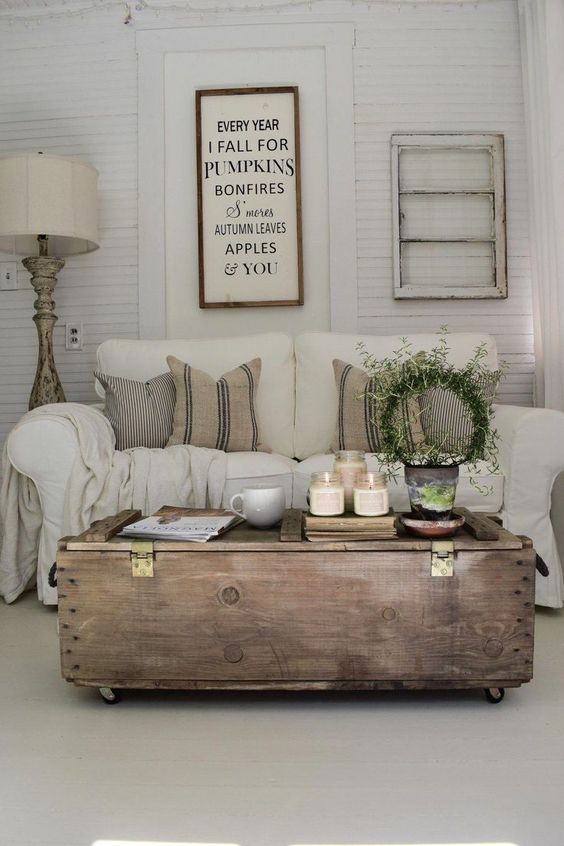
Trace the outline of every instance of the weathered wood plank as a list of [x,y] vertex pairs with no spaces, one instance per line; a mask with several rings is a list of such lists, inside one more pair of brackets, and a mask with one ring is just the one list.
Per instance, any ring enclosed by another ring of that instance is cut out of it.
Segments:
[[130,679],[102,678],[85,680],[81,679],[74,680],[74,685],[93,687],[110,687],[116,689],[141,689],[207,691],[227,690],[238,691],[280,691],[299,692],[316,691],[369,692],[376,691],[423,690],[474,689],[494,686],[503,688],[520,687],[523,682],[513,679],[503,680],[498,678],[493,686],[491,679],[466,679],[458,681],[444,680],[412,680],[392,681],[380,680],[352,681],[261,681],[257,680],[249,681],[206,680]]
[[[243,523],[221,536],[199,546],[198,551],[202,556],[220,551],[229,552],[235,551],[262,552],[313,552],[376,551],[395,552],[413,550],[431,550],[430,540],[408,536],[400,523],[398,530],[398,537],[379,540],[330,540],[313,544],[302,541],[281,541],[278,529],[260,530]],[[131,539],[115,537],[108,542],[96,545],[78,538],[68,541],[66,549],[70,551],[94,551],[117,552],[129,550],[131,546]],[[516,536],[504,529],[496,527],[499,533],[499,539],[492,541],[479,541],[479,548],[484,550],[493,549],[522,549],[522,541]],[[155,552],[167,552],[194,551],[194,544],[186,541],[167,541],[154,541]],[[476,540],[470,535],[461,531],[454,538],[455,550],[476,550]]]
[[503,521],[501,517],[499,515],[495,514],[488,514],[487,516],[489,520],[493,521],[497,526],[503,526]]
[[301,510],[292,508],[285,511],[280,530],[280,540],[282,543],[295,542],[301,542],[302,538],[304,514]]
[[104,543],[109,540],[121,531],[126,526],[141,518],[142,511],[130,509],[121,511],[116,515],[110,516],[96,521],[83,533],[77,536],[76,542],[93,543]]
[[453,510],[456,515],[464,517],[465,521],[464,528],[479,540],[498,540],[500,536],[500,528],[494,521],[489,519],[487,516],[474,513],[468,509],[463,507],[457,507]]

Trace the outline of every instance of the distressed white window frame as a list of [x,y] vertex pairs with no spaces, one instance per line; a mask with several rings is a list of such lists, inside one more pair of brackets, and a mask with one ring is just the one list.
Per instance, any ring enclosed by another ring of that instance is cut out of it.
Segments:
[[[401,299],[470,299],[507,298],[505,207],[504,146],[503,134],[465,133],[446,134],[442,133],[392,135],[391,141],[392,163],[393,257],[394,299]],[[489,194],[492,198],[494,221],[493,235],[490,239],[484,238],[446,239],[440,238],[416,239],[401,239],[400,200],[404,193],[414,193],[432,195],[461,194]],[[409,241],[427,243],[454,243],[459,242],[492,243],[494,266],[493,285],[469,285],[463,288],[457,287],[402,284],[401,244]],[[452,149],[463,148],[488,149],[491,155],[492,169],[491,191],[455,188],[440,190],[424,189],[408,192],[400,190],[400,151],[408,147],[423,149],[437,148]]]

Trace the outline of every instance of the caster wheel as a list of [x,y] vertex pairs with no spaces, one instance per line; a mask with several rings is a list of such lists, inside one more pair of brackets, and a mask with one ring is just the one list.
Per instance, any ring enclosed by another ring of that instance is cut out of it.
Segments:
[[484,690],[485,696],[488,702],[492,704],[498,704],[504,699],[505,693],[505,688],[485,688]]
[[119,693],[111,688],[107,687],[100,687],[99,690],[104,702],[109,705],[117,704],[121,701],[121,697]]

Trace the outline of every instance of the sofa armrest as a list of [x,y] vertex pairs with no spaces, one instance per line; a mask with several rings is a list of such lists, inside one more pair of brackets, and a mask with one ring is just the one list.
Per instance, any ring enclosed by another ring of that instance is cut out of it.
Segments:
[[42,513],[42,522],[40,531],[37,573],[38,596],[45,603],[54,605],[57,601],[57,590],[48,585],[47,576],[50,567],[56,558],[57,542],[68,530],[63,521],[65,501],[73,466],[80,453],[78,430],[72,421],[80,417],[84,423],[88,438],[103,438],[113,450],[113,434],[104,415],[96,408],[75,403],[62,403],[55,406],[44,406],[26,414],[11,432],[7,440],[6,448],[8,459],[17,472],[31,479],[37,489]]
[[554,410],[502,405],[494,405],[494,425],[499,435],[499,463],[505,477],[505,486],[503,516],[505,526],[512,532],[529,536],[533,541],[537,553],[544,559],[550,571],[548,578],[537,578],[537,603],[554,607],[562,607],[564,603],[564,584],[561,563],[550,518],[551,494],[555,479],[564,469],[564,413]]

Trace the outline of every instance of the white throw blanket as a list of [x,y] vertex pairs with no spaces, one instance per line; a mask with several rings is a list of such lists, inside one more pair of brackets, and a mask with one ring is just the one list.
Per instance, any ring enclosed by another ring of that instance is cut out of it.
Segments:
[[[129,508],[141,509],[144,514],[151,514],[164,504],[197,507],[221,507],[226,471],[226,454],[220,451],[189,446],[175,446],[164,449],[138,448],[122,452],[115,451],[115,436],[109,423],[96,409],[80,404],[67,403],[41,407],[25,415],[18,425],[34,416],[42,415],[69,421],[74,426],[78,443],[78,452],[65,495],[62,536],[78,534],[88,528],[93,521]],[[37,568],[38,592],[44,602],[56,602],[56,592],[45,583],[45,576],[53,562],[53,553],[47,558],[41,539],[43,517],[38,493],[32,481],[19,473],[9,460],[5,446],[3,456],[3,477],[0,498],[0,513],[4,534],[0,562],[0,594],[8,603],[14,601],[33,581]]]

